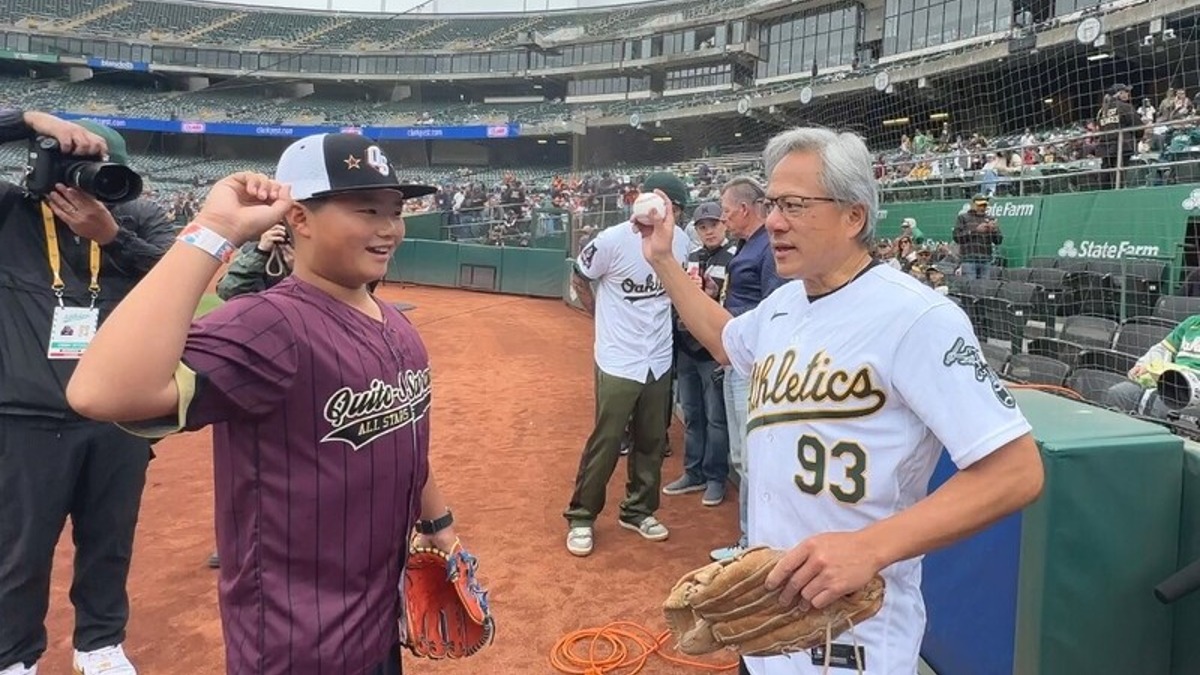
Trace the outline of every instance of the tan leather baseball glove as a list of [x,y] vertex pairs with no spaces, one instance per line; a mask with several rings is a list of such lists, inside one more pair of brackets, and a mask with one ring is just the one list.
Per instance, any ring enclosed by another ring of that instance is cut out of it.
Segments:
[[878,574],[864,589],[839,599],[826,608],[817,610],[802,602],[789,608],[782,607],[778,602],[779,590],[768,591],[764,581],[785,552],[764,547],[754,547],[731,559],[711,564],[684,575],[675,586],[664,604],[666,621],[683,654],[702,655],[722,649],[731,649],[743,656],[770,656],[807,650],[827,642],[877,613],[883,604],[885,583]]

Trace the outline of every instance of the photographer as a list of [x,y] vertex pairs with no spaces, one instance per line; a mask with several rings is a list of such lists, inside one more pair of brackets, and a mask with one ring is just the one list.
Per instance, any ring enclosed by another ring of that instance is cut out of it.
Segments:
[[980,194],[975,196],[967,210],[959,215],[953,230],[953,240],[960,247],[962,276],[971,279],[992,279],[995,272],[994,262],[997,248],[1003,241],[1003,235],[995,218],[988,214],[989,199],[986,195]]
[[[141,191],[141,179],[128,168],[124,140],[115,131],[96,124],[67,122],[39,112],[0,111],[0,142],[30,141],[30,166],[23,186],[0,182],[0,672],[9,675],[33,674],[48,642],[44,622],[48,607],[53,554],[67,516],[72,517],[75,558],[70,598],[75,608],[74,673],[85,675],[132,675],[136,672],[122,650],[128,614],[126,586],[140,502],[151,452],[148,442],[109,424],[82,419],[67,406],[64,389],[98,325],[162,256],[175,237],[164,210],[148,200],[131,199]],[[96,192],[111,198],[108,205],[95,196]]]
[[272,287],[290,274],[293,266],[294,252],[286,225],[281,223],[276,225],[265,232],[258,241],[250,243],[242,247],[218,283],[216,291],[220,298],[227,301],[236,296],[248,293],[259,292]]

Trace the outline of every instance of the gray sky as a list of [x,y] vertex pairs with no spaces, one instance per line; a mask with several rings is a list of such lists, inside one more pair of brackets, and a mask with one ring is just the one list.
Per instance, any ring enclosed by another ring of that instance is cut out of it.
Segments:
[[[390,14],[412,11],[423,13],[479,13],[502,12],[527,12],[631,4],[645,0],[433,0],[423,3],[418,0],[247,0],[233,4],[248,5],[266,8],[294,8],[324,10],[335,8],[340,11],[363,12],[381,12]],[[227,0],[207,0],[211,2],[224,2]]]

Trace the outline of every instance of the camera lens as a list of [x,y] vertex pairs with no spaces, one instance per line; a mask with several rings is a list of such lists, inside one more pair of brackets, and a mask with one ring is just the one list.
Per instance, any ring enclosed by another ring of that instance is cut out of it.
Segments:
[[119,203],[136,199],[141,193],[143,185],[141,177],[129,168],[119,164],[99,162],[77,162],[68,167],[65,176],[67,184],[77,188],[107,203]]

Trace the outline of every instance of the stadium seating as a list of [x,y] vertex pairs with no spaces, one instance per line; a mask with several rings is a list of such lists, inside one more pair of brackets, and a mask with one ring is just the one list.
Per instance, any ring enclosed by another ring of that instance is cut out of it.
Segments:
[[[387,21],[365,18],[349,18],[332,27],[314,39],[320,45],[336,45],[351,48],[369,48],[373,46],[394,45],[403,47],[416,46],[405,41],[405,36],[416,34],[434,22],[427,18],[398,17]],[[310,47],[319,46],[311,43]]]
[[1200,314],[1200,297],[1170,296],[1161,296],[1155,306],[1153,316],[1177,323],[1191,316]]
[[1162,341],[1175,327],[1177,323],[1154,317],[1138,316],[1129,319],[1120,325],[1117,331],[1114,342],[1114,350],[1120,353],[1139,357],[1144,354],[1152,347]]
[[1105,405],[1105,394],[1112,387],[1117,384],[1128,381],[1124,375],[1114,373],[1109,371],[1092,368],[1074,368],[1065,380],[1065,386],[1081,395],[1087,401],[1099,405]]
[[637,28],[660,16],[691,22],[744,6],[740,0],[712,0],[702,3],[656,3],[607,11],[572,11],[496,16],[402,14],[388,17],[351,16],[290,10],[254,9],[243,6],[224,8],[186,3],[122,0],[117,8],[98,11],[96,5],[82,0],[2,0],[0,10],[16,24],[31,18],[44,24],[72,23],[72,30],[86,35],[188,39],[191,44],[251,46],[370,47],[444,48],[452,44],[497,46],[510,43],[519,30],[532,30],[547,36],[564,29],[593,38]]
[[997,373],[1003,375],[1007,373],[1012,355],[1009,349],[999,345],[985,341],[980,343],[981,351],[984,359],[993,370]]
[[1017,383],[1056,386],[1062,386],[1070,371],[1070,365],[1050,357],[1023,353],[1017,353],[1010,356],[1007,370],[1001,374],[1007,378]]
[[1063,322],[1062,329],[1058,337],[1044,336],[1031,340],[1028,346],[1028,353],[1051,357],[1072,365],[1076,364],[1079,354],[1090,349],[1111,349],[1118,326],[1117,322],[1106,317],[1085,315],[1068,316]]
[[3,7],[6,16],[12,17],[16,20],[32,18],[56,22],[81,13],[87,10],[88,6],[83,0],[5,0]]
[[339,24],[339,19],[321,15],[301,13],[272,13],[251,11],[242,13],[236,18],[224,23],[219,22],[199,35],[194,35],[192,39],[217,44],[247,44],[259,46],[290,46],[303,44],[306,37],[326,27]]
[[75,26],[74,30],[87,34],[107,36],[144,38],[152,35],[185,36],[201,28],[224,22],[241,13],[232,9],[189,3],[157,2],[146,0],[133,0],[116,12],[102,14],[93,20]]

